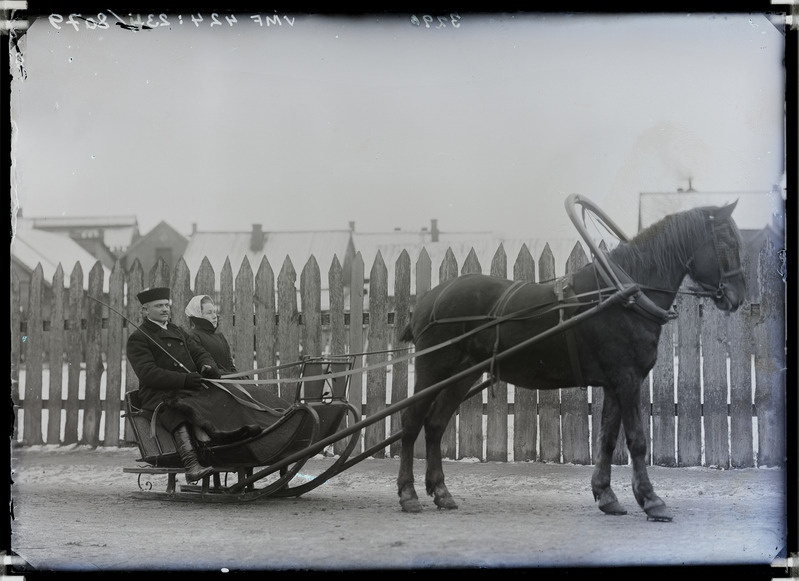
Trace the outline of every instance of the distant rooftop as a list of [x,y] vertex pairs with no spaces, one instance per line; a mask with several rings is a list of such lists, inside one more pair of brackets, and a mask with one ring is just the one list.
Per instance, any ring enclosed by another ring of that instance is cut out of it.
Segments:
[[136,216],[61,216],[59,217],[50,217],[28,218],[32,223],[32,227],[40,229],[80,227],[114,227],[137,226],[138,222]]

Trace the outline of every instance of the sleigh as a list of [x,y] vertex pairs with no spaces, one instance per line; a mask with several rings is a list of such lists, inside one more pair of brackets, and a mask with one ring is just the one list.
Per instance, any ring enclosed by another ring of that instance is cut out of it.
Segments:
[[[170,500],[236,501],[251,500],[265,496],[297,496],[318,486],[341,471],[358,441],[360,430],[333,439],[327,446],[338,444],[341,449],[332,465],[309,481],[289,486],[307,460],[324,450],[309,452],[317,442],[333,437],[348,420],[351,425],[359,420],[359,411],[348,401],[347,392],[354,357],[307,357],[294,364],[300,368],[293,402],[283,410],[274,423],[256,435],[228,443],[198,447],[198,457],[201,464],[214,467],[214,471],[197,484],[178,485],[177,477],[185,473],[173,436],[157,422],[153,421],[153,412],[141,409],[137,389],[125,394],[125,416],[131,428],[139,451],[138,466],[123,468],[123,472],[139,474],[139,489],[133,496],[138,498]],[[167,477],[164,491],[153,490],[153,480],[158,475]]]

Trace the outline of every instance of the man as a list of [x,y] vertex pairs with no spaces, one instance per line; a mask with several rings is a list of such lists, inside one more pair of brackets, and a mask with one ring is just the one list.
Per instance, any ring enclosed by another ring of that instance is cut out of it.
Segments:
[[168,403],[177,397],[190,398],[192,393],[200,394],[209,388],[203,382],[203,378],[218,379],[221,375],[212,356],[193,340],[178,326],[170,322],[170,288],[158,287],[144,290],[137,295],[142,311],[142,325],[128,337],[126,352],[127,357],[139,381],[139,394],[142,408],[156,412],[158,421],[173,434],[179,456],[186,470],[186,479],[190,482],[199,480],[213,472],[215,468],[202,466],[199,462],[190,429],[190,417],[180,409]]

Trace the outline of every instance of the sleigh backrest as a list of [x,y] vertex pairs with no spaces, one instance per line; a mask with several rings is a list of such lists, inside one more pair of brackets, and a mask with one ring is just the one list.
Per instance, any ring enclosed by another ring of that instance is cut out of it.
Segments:
[[154,435],[152,431],[152,412],[148,410],[143,410],[140,406],[138,390],[132,390],[125,393],[125,411],[124,415],[132,429],[141,457],[138,461],[142,461],[155,465],[169,465],[174,464],[177,457],[176,447],[172,435],[156,421]]
[[340,373],[346,373],[352,369],[354,358],[350,356],[342,356],[338,357],[314,357],[305,359],[302,366],[295,399],[297,403],[307,403],[316,402],[329,403],[333,401],[347,401],[347,392],[349,384],[350,374],[336,375]]

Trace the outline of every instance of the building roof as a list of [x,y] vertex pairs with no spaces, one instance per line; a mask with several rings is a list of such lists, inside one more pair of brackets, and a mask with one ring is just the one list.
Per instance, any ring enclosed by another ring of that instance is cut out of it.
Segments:
[[720,206],[738,201],[732,216],[740,230],[759,230],[767,226],[778,226],[784,224],[784,206],[779,191],[763,192],[708,192],[682,191],[665,193],[641,193],[639,209],[639,229],[644,229],[667,215],[703,206]]
[[175,236],[187,241],[187,237],[179,232],[173,227],[165,221],[161,221],[146,234],[138,237],[126,250],[124,254],[128,255],[134,253],[137,247],[147,243],[151,237],[156,236],[165,231],[169,231]]
[[97,236],[101,231],[103,243],[108,249],[118,253],[127,249],[139,236],[138,222],[136,216],[93,216],[73,217],[57,216],[55,217],[47,217],[29,218],[33,228],[44,230],[73,231],[84,231],[87,237]]
[[[64,284],[68,289],[70,280],[70,275],[76,264],[80,263],[83,273],[83,281],[84,289],[88,289],[88,275],[98,262],[96,258],[71,239],[63,235],[35,229],[29,220],[17,218],[16,227],[11,244],[11,258],[32,272],[36,268],[37,264],[41,264],[45,283],[50,285],[59,263],[64,271]],[[103,279],[104,291],[108,291],[108,283],[111,271],[107,267],[103,266],[104,275]]]
[[310,256],[314,256],[318,264],[323,289],[327,287],[327,275],[335,255],[339,262],[343,266],[350,238],[350,230],[322,231],[263,232],[264,242],[261,250],[255,251],[251,249],[252,232],[196,232],[191,235],[183,257],[193,277],[197,273],[204,257],[208,259],[215,272],[217,287],[220,280],[219,276],[227,258],[230,258],[234,279],[238,272],[246,256],[254,273],[259,269],[263,256],[267,259],[277,280],[287,256],[291,261],[298,280]]

